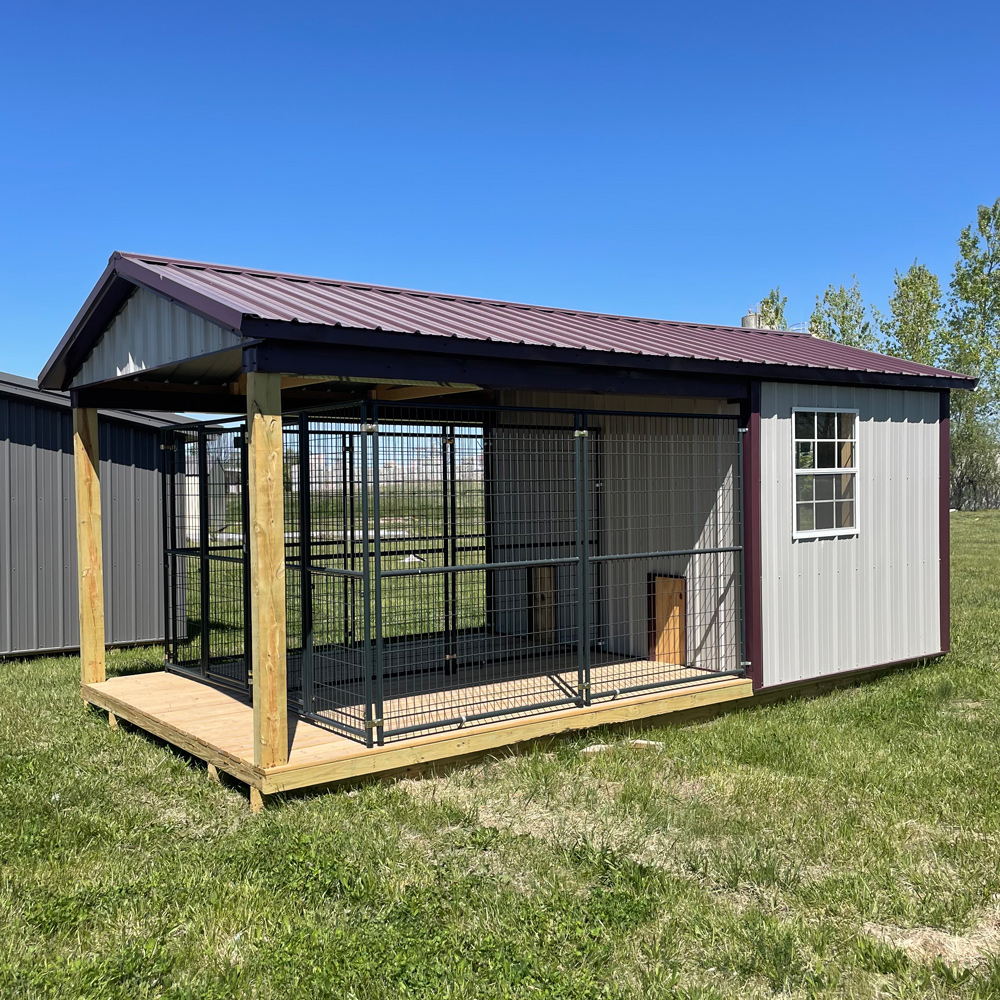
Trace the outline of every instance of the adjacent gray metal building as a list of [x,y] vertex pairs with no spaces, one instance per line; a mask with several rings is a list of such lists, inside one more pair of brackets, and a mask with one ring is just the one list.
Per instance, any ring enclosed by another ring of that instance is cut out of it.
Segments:
[[[78,623],[72,427],[69,393],[38,389],[36,381],[0,372],[0,656],[75,650],[78,646]],[[103,492],[102,505],[104,564],[111,585],[107,591],[106,642],[119,645],[163,640],[160,427],[186,421],[172,414],[107,409],[99,417]]]

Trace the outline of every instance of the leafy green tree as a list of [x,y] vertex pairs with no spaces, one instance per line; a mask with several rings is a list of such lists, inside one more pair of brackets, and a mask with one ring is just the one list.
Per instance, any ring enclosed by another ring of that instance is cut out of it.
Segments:
[[886,317],[873,307],[872,312],[882,337],[884,351],[893,356],[932,366],[942,363],[944,347],[944,323],[942,317],[942,295],[938,277],[924,265],[915,261],[903,275],[897,269],[894,279],[894,291],[889,300],[889,313]]
[[963,229],[958,240],[959,255],[951,281],[944,354],[947,368],[980,377],[980,387],[972,393],[960,392],[952,395],[952,505],[961,508],[976,508],[1000,505],[1000,198],[991,206],[978,206],[976,221]]
[[981,382],[976,394],[978,405],[984,407],[992,418],[996,419],[1000,396],[1000,269],[1000,198],[991,206],[978,206],[976,222],[963,229],[958,241],[959,255],[950,284],[951,295],[948,312],[947,364],[955,370],[979,376]]
[[974,510],[1000,507],[1000,439],[995,425],[977,414],[974,400],[976,393],[961,392],[952,394],[950,503],[954,509]]
[[758,318],[759,326],[764,329],[781,330],[787,329],[787,324],[785,316],[785,309],[787,302],[787,296],[780,296],[780,286],[773,287],[766,297],[761,301],[758,311]]
[[822,296],[817,296],[816,305],[809,322],[809,330],[813,335],[854,347],[870,350],[877,350],[879,345],[878,337],[867,317],[867,309],[861,296],[856,275],[852,275],[851,287],[829,285]]

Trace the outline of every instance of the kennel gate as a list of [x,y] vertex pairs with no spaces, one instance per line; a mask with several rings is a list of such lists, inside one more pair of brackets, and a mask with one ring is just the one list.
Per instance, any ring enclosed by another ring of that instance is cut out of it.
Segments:
[[[737,416],[406,404],[360,401],[284,416],[284,485],[289,705],[311,720],[373,745],[412,735],[575,706],[675,685],[744,674],[742,584],[741,439]],[[249,693],[249,595],[245,420],[229,420],[165,429],[163,505],[168,668]]]

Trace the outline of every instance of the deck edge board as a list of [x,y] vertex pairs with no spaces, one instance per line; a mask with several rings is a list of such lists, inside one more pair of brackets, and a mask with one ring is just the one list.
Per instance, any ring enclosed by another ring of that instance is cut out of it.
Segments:
[[[638,721],[753,697],[751,680],[732,676],[713,681],[699,681],[668,689],[603,702],[583,708],[572,708],[415,737],[370,748],[302,719],[297,724],[329,735],[329,750],[310,733],[310,744],[299,749],[306,758],[297,760],[294,745],[290,762],[260,769],[251,760],[184,729],[170,688],[178,693],[199,682],[175,676],[165,683],[159,671],[81,685],[82,699],[212,765],[266,794],[362,777],[399,772],[426,764],[440,763],[549,736],[605,725]],[[251,707],[234,698],[229,706],[220,700],[220,715],[246,713],[249,733]],[[160,718],[148,702],[159,697],[171,703],[169,718]],[[240,724],[227,719],[220,732],[241,728]],[[238,740],[240,750],[246,742],[248,755],[252,753],[252,742]]]

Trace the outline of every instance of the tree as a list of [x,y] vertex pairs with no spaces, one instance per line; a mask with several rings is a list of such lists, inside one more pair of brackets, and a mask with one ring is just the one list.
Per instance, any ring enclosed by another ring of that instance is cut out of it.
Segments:
[[894,291],[889,300],[889,315],[884,316],[873,308],[872,313],[881,332],[884,352],[897,357],[932,366],[941,364],[944,347],[944,326],[941,314],[941,289],[937,276],[924,265],[915,261],[905,273],[895,272]]
[[856,275],[852,275],[853,282],[850,287],[830,285],[821,297],[817,295],[816,306],[809,320],[809,330],[813,335],[854,347],[870,350],[878,349],[878,338],[866,316],[867,311],[859,289]]
[[951,281],[945,340],[945,364],[953,370],[978,376],[981,382],[976,391],[956,393],[952,398],[952,502],[957,508],[1000,506],[1000,336],[1000,198],[991,206],[978,206],[976,221],[963,229],[958,241],[959,255]]
[[758,318],[759,326],[764,329],[783,330],[787,329],[787,324],[785,316],[785,309],[788,299],[780,295],[780,286],[775,286],[760,303],[758,311]]
[[980,376],[977,405],[984,407],[991,418],[996,419],[1000,396],[1000,243],[1000,198],[991,206],[978,206],[976,222],[963,229],[958,241],[959,255],[950,284],[951,298],[948,311],[947,364],[955,370]]
[[995,426],[977,414],[974,402],[976,393],[961,392],[952,394],[950,504],[955,509],[974,510],[1000,507],[1000,439]]

